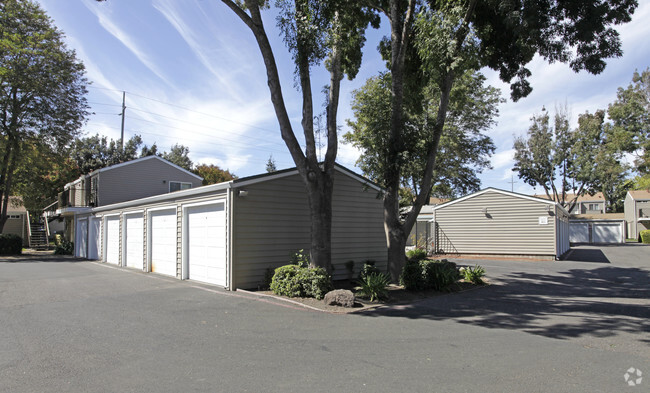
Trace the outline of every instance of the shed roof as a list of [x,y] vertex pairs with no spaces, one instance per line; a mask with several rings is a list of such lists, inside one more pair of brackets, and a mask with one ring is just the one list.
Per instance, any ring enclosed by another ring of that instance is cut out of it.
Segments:
[[7,207],[7,211],[13,213],[22,213],[27,211],[24,205],[23,200],[21,196],[10,196],[9,199],[9,203]]
[[632,198],[632,199],[637,200],[650,200],[650,190],[630,190],[628,192]]
[[490,187],[460,198],[434,207],[433,212],[438,210],[477,196],[484,194],[488,192],[494,192],[518,198],[530,200],[558,207],[561,211],[568,215],[568,211],[560,204],[556,202],[550,200],[528,195],[513,192]]

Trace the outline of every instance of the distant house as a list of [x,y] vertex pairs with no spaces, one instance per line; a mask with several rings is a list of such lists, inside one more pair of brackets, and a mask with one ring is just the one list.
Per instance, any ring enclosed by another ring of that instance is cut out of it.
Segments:
[[9,203],[7,207],[7,214],[8,218],[3,228],[2,234],[14,234],[20,236],[23,240],[23,245],[27,247],[29,243],[28,232],[28,228],[29,222],[28,213],[24,206],[22,198],[18,196],[9,196]]
[[110,166],[93,171],[64,186],[64,190],[60,194],[56,213],[66,218],[66,234],[68,238],[73,239],[74,225],[70,225],[75,215],[86,212],[92,208],[183,190],[199,187],[202,185],[202,178],[191,172],[157,156],[149,156]]
[[[576,204],[569,211],[570,214],[588,214],[592,215],[597,214],[603,214],[606,212],[605,199],[602,192],[598,192],[593,195],[590,195],[586,193],[577,197]],[[568,205],[576,198],[576,195],[572,193],[567,193],[565,199]],[[534,197],[545,199],[549,199],[546,194],[535,194]]]
[[429,197],[429,204],[423,205],[409,236],[407,239],[407,246],[426,247],[426,244],[431,235],[431,232],[429,226],[429,222],[433,217],[433,208],[450,200],[445,198]]
[[638,239],[640,231],[650,229],[650,190],[634,190],[632,191],[628,191],[624,203],[625,215],[625,219],[627,226],[628,238]]
[[483,190],[437,206],[433,208],[433,250],[438,253],[455,254],[484,254],[538,256],[552,258],[559,258],[569,250],[569,214],[560,204],[549,200],[493,188],[488,188]]

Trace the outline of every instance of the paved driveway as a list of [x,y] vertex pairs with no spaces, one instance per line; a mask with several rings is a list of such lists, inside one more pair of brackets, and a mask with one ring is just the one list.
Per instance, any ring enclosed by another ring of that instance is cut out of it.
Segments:
[[482,261],[495,285],[467,293],[441,296],[409,307],[392,307],[357,315],[335,315],[301,310],[193,283],[93,263],[64,260],[31,260],[0,262],[0,391],[14,392],[111,391],[286,391],[290,392],[375,391],[448,391],[556,391],[613,392],[627,389],[623,374],[632,366],[647,374],[635,391],[647,391],[650,384],[649,290],[650,268],[642,261],[650,247],[636,249],[602,248],[610,263]]

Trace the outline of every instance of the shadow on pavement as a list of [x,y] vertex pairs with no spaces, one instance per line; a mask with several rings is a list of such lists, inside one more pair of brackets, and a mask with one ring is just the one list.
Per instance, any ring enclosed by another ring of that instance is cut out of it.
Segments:
[[620,331],[638,334],[643,337],[640,341],[646,341],[650,325],[650,271],[634,268],[620,268],[609,266],[590,270],[574,269],[558,274],[536,274],[520,272],[511,273],[500,279],[500,283],[478,290],[438,297],[410,305],[381,308],[358,314],[370,317],[401,317],[415,319],[446,320],[453,319],[460,323],[492,328],[519,330],[538,335],[559,339],[565,339],[587,335],[602,337],[614,336]]
[[582,262],[605,263],[610,263],[609,259],[606,256],[600,249],[586,248],[573,248],[567,256],[563,260],[567,261],[576,262]]

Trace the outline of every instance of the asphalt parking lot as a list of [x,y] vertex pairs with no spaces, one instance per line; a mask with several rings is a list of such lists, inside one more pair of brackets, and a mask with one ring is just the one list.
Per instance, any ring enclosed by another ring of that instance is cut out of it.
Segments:
[[[461,265],[478,263],[486,267],[491,286],[463,293],[440,296],[408,306],[385,307],[355,315],[335,315],[306,310],[208,286],[84,261],[39,258],[0,259],[0,392],[206,391],[373,392],[559,391],[586,392],[650,391],[650,246],[630,245],[622,247],[579,247],[563,261],[523,261],[461,260]],[[639,386],[630,387],[623,376],[631,367],[645,373]]]

